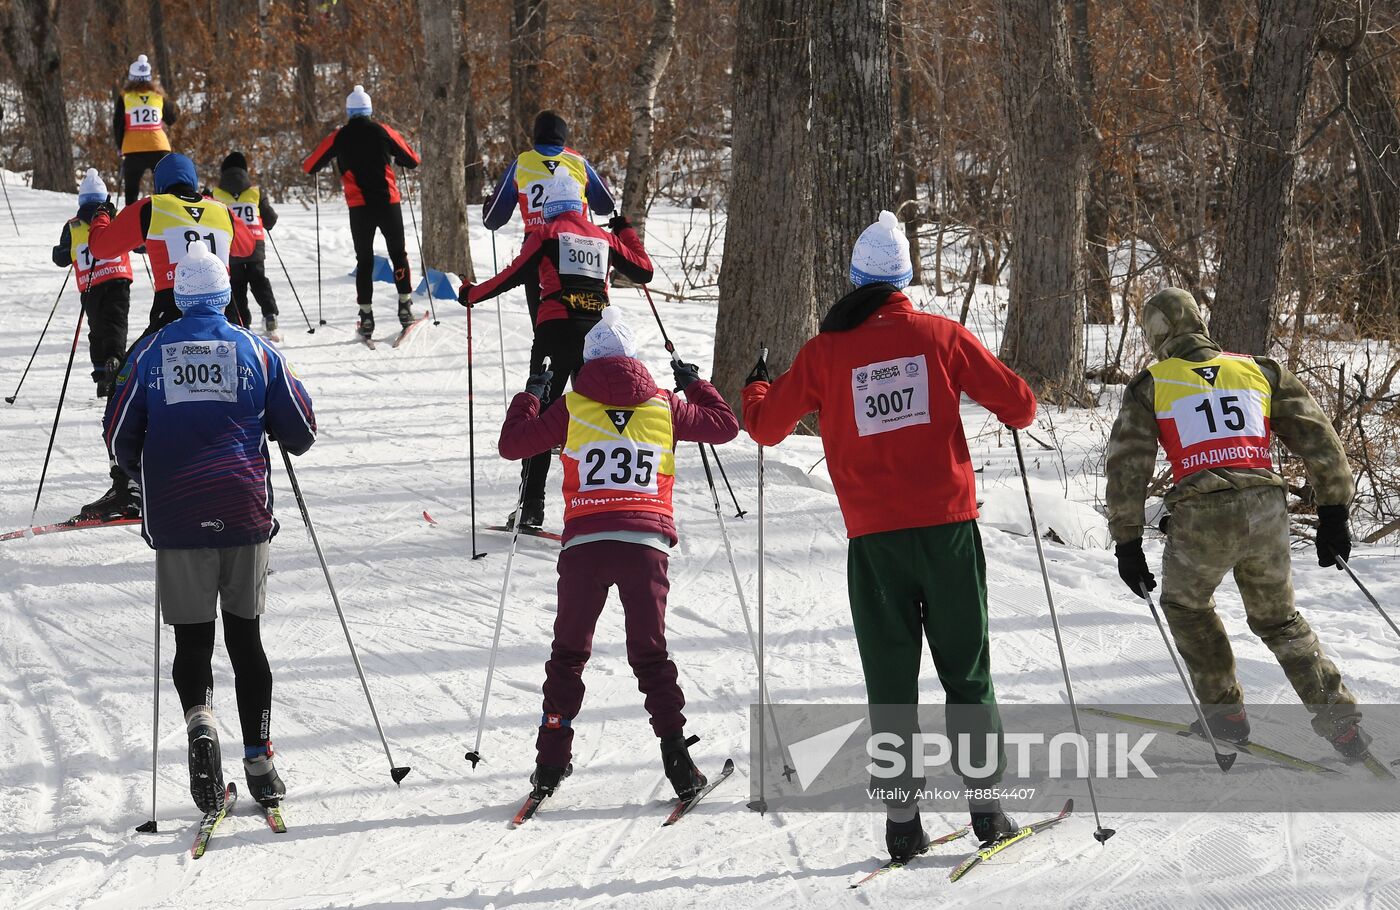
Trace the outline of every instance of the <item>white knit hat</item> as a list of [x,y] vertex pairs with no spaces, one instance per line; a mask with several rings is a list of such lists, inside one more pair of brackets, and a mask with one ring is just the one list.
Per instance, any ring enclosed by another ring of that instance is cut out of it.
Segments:
[[231,300],[229,275],[227,266],[209,250],[203,241],[193,241],[176,268],[174,291],[176,306],[184,313],[198,307],[210,307],[221,311]]
[[849,275],[851,283],[858,287],[877,282],[887,282],[899,288],[905,287],[913,277],[908,240],[895,215],[890,211],[882,210],[877,221],[862,232],[853,249]]
[[95,168],[89,168],[81,182],[78,192],[78,201],[80,206],[92,203],[101,203],[107,201],[108,191],[104,181]]
[[371,98],[365,91],[363,85],[357,83],[346,98],[346,112],[348,117],[363,116],[370,116],[372,112],[372,103]]
[[551,179],[543,185],[542,215],[548,220],[568,211],[583,213],[583,189],[567,168],[559,167],[554,173]]
[[601,320],[586,335],[583,348],[583,358],[585,362],[601,358],[618,356],[635,357],[637,351],[635,339],[631,331],[621,320],[621,314],[615,306],[609,306],[602,311]]
[[130,80],[135,81],[150,81],[152,74],[152,68],[146,55],[142,54],[130,65],[128,75]]

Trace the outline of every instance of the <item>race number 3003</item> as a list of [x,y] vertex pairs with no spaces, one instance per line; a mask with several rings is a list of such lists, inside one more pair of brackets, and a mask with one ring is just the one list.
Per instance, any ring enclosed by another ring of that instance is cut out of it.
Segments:
[[167,404],[203,401],[237,402],[237,360],[234,344],[225,341],[213,340],[209,341],[190,341],[167,344],[162,347],[162,372],[165,395]]
[[913,357],[891,359],[852,369],[852,389],[855,421],[859,435],[863,437],[888,432],[908,426],[930,423],[928,384],[926,356],[921,354]]

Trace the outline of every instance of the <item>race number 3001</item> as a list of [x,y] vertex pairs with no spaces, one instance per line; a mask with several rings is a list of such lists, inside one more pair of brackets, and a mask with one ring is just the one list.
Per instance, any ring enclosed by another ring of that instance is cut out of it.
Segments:
[[930,415],[926,356],[921,354],[913,357],[898,358],[865,365],[852,370],[852,390],[855,422],[860,436],[876,435],[909,426],[930,423]]
[[202,401],[236,402],[238,378],[236,352],[233,344],[225,341],[212,340],[208,341],[190,341],[167,344],[162,346],[162,372],[165,395],[168,404]]

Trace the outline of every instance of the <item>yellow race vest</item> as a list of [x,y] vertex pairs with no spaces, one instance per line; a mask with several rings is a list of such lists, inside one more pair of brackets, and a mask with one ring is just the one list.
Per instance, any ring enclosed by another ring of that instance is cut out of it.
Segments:
[[124,254],[114,259],[94,260],[89,246],[90,224],[84,223],[81,219],[75,218],[69,221],[70,255],[79,289],[84,292],[111,279],[118,278],[132,279],[133,275],[128,254]]
[[122,144],[122,154],[151,151],[170,151],[171,147],[164,129],[163,113],[164,97],[156,92],[140,92],[130,91],[123,94],[124,120],[125,127]]
[[556,156],[544,156],[533,148],[519,155],[516,162],[515,179],[518,195],[518,201],[526,232],[532,231],[544,224],[542,209],[543,204],[544,186],[560,167],[565,167],[579,184],[585,217],[588,211],[585,189],[588,183],[588,175],[585,160],[575,152],[566,147]]
[[1272,469],[1270,417],[1272,389],[1265,375],[1251,356],[1223,353],[1203,363],[1173,357],[1148,367],[1154,379],[1154,405],[1161,444],[1171,464],[1176,484],[1197,472],[1213,468],[1233,468]]
[[211,199],[189,202],[171,194],[158,194],[150,197],[151,216],[147,236],[147,250],[159,289],[173,285],[175,268],[185,255],[190,243],[201,239],[227,267],[234,235],[233,217],[229,209],[221,203]]
[[613,511],[640,511],[671,515],[675,467],[673,429],[669,394],[664,391],[634,407],[610,407],[573,391],[565,395],[569,423],[561,458],[564,468],[565,523],[575,518]]
[[250,187],[235,195],[221,188],[214,189],[212,194],[215,199],[225,204],[235,217],[241,219],[247,225],[255,240],[265,240],[266,234],[260,214],[260,191],[258,187]]

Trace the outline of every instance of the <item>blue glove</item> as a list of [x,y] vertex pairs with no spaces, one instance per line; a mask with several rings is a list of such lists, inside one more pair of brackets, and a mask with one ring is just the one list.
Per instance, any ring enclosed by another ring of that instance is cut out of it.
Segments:
[[542,371],[530,375],[525,386],[525,391],[537,398],[543,400],[553,377],[553,370],[543,369]]

